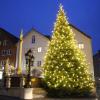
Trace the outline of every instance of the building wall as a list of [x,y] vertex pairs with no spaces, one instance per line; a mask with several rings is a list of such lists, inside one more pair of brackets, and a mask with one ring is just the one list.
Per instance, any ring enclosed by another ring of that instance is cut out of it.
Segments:
[[[37,67],[37,62],[40,61],[41,61],[41,64],[43,64],[43,60],[45,59],[43,59],[45,54],[47,50],[47,46],[49,39],[45,37],[37,32],[33,30],[29,32],[27,36],[24,36],[23,42],[23,46],[22,49],[23,47],[22,52],[22,66],[24,71],[26,63],[25,60],[25,53],[30,49],[34,50],[33,51],[33,54],[35,58],[34,61],[34,67]],[[16,61],[18,62],[18,57],[19,43],[16,45],[18,46],[17,53],[17,57],[16,55],[17,59]],[[32,36],[35,36],[35,43],[32,43]],[[40,53],[39,51],[38,53],[38,48],[41,47],[42,48]],[[17,68],[17,64],[16,62],[16,66]]]
[[92,45],[91,41],[92,43],[91,39],[86,36],[74,28],[72,26],[72,29],[75,34],[75,39],[77,40],[78,44],[82,44],[80,43],[84,44],[84,48],[82,50],[86,56],[87,62],[88,63],[90,67],[89,68],[89,72],[93,74],[94,77],[94,73],[93,60],[93,56],[92,49]]
[[14,39],[11,35],[10,37],[10,34],[9,34],[4,31],[0,31],[0,64],[1,68],[4,67],[4,63],[6,62],[7,58],[9,58],[10,64],[10,65],[15,66],[16,60],[16,51],[17,47],[15,37]]
[[93,56],[94,68],[94,74],[96,82],[97,89],[100,88],[100,50],[98,50],[98,52]]
[[99,79],[100,81],[100,49],[93,57],[94,65],[94,69],[95,77]]

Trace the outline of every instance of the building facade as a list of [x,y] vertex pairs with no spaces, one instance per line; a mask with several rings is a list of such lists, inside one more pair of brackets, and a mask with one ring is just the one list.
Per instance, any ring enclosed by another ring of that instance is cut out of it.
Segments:
[[[33,69],[35,68],[39,68],[37,69],[42,68],[39,66],[42,66],[44,61],[44,57],[48,48],[48,42],[50,42],[50,36],[46,36],[42,34],[36,30],[35,29],[31,29],[31,31],[30,31],[24,36],[23,40],[23,44],[22,51],[23,51],[22,56],[22,64],[23,70],[25,70],[26,64],[25,58],[25,54],[30,48],[33,52],[33,54],[35,58],[34,60]],[[90,67],[89,68],[90,73],[92,73],[94,77],[93,61],[92,49],[91,42],[91,37],[87,35],[75,27],[76,26],[70,25],[72,29],[75,34],[75,39],[77,40],[79,48],[85,53],[87,61],[88,62]],[[18,61],[18,57],[19,43],[17,45],[17,51],[16,62],[16,66],[17,68]]]
[[100,88],[100,50],[98,50],[98,52],[93,56],[94,68],[94,73],[97,85],[99,85]]
[[[22,65],[21,65],[23,68],[23,72],[26,68],[26,66],[25,53],[27,53],[27,52],[30,48],[33,52],[34,59],[33,70],[35,68],[39,69],[38,68],[40,69],[42,67],[40,67],[43,63],[43,59],[47,50],[47,46],[49,41],[49,37],[42,34],[36,30],[34,29],[33,29],[30,31],[25,35],[24,34],[23,40],[22,55]],[[17,48],[16,63],[16,67],[18,67],[18,60],[19,46],[19,41],[17,44]]]
[[75,34],[75,39],[76,39],[78,43],[78,47],[83,51],[86,57],[87,62],[89,65],[89,72],[93,74],[94,77],[94,72],[93,59],[92,45],[92,40],[90,36],[89,36],[85,33],[83,32],[79,29],[72,25],[70,25],[72,29]]
[[16,60],[16,53],[17,47],[16,43],[18,42],[18,38],[11,34],[5,30],[1,28],[0,29],[0,69],[4,69],[3,68],[7,59],[9,59],[9,63],[11,66],[15,66]]

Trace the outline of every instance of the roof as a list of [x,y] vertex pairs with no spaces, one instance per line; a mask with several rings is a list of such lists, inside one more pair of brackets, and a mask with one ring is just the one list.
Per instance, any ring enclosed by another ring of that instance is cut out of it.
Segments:
[[29,33],[29,32],[33,30],[43,36],[49,39],[52,37],[50,35],[46,35],[40,32],[34,28],[31,29],[31,30],[27,32],[24,36],[25,38]]
[[[85,36],[91,39],[91,37],[76,27],[74,25],[70,24],[69,25],[81,33]],[[29,31],[33,30],[40,34],[49,39],[51,39],[51,36],[49,35],[45,35],[42,33],[38,31],[34,28],[33,28]],[[29,32],[28,32],[23,36],[26,37],[27,36]]]
[[81,33],[87,37],[91,39],[91,37],[85,33],[75,26],[71,24],[69,24],[70,26],[74,28]]
[[14,35],[13,35],[9,32],[2,28],[0,28],[0,36],[2,32],[2,34],[5,34],[14,40],[14,42],[18,42],[19,38],[18,38]]
[[[29,33],[30,31],[34,30],[36,32],[49,39],[51,39],[51,36],[50,35],[46,35],[38,31],[34,28],[31,29],[31,30],[27,32],[24,36],[25,38]],[[91,37],[79,29],[75,26],[71,24],[69,24],[69,25],[81,33],[85,36],[91,39]],[[6,33],[17,41],[19,40],[17,37],[8,32],[2,28],[0,28],[0,31],[3,31],[3,33]]]

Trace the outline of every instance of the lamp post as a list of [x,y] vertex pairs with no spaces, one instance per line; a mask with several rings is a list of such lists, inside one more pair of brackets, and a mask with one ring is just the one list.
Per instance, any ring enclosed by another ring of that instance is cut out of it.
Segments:
[[28,68],[27,80],[25,86],[26,87],[31,87],[31,83],[30,85],[31,79],[30,75],[31,71],[31,67],[34,62],[34,57],[31,49],[29,49],[29,50],[25,55],[26,61],[26,65]]

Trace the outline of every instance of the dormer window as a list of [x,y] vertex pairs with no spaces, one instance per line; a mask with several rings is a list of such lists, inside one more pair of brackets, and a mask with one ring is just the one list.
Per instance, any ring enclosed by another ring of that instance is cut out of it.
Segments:
[[32,43],[35,43],[35,35],[33,35],[32,38]]
[[12,53],[10,49],[8,50],[2,50],[1,54],[2,56],[11,55]]

